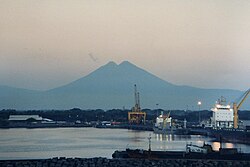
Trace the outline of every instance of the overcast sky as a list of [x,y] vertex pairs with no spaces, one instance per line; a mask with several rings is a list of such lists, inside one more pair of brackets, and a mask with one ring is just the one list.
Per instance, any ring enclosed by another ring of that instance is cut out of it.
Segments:
[[244,90],[250,88],[250,1],[244,0],[156,0],[81,0],[77,1],[51,0],[0,0],[0,85],[6,85],[31,89],[44,90],[60,86],[84,76],[101,66],[111,61],[118,63],[127,60],[171,83],[181,85],[187,85],[205,88],[224,88]]

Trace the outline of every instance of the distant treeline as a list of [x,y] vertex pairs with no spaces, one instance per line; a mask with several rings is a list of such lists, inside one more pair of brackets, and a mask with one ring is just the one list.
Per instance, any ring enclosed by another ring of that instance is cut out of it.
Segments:
[[[42,118],[47,118],[51,119],[55,121],[61,121],[74,122],[78,120],[83,122],[98,121],[110,121],[123,122],[127,122],[128,118],[128,112],[131,110],[126,110],[116,109],[108,110],[106,111],[101,109],[91,110],[83,110],[76,108],[72,108],[74,109],[66,110],[37,110],[19,111],[7,109],[3,110],[0,111],[0,120],[7,120],[9,117],[9,115],[38,115],[44,117]],[[196,111],[174,110],[169,111],[171,110],[164,111],[161,109],[156,109],[155,110],[147,109],[141,110],[147,113],[146,120],[154,122],[157,116],[163,112],[164,114],[168,114],[170,112],[171,117],[174,119],[183,120],[185,119],[189,122],[196,122],[199,120],[199,116],[201,120],[206,120],[212,117],[212,112],[208,110]],[[244,120],[250,120],[250,111],[239,111],[239,119]]]

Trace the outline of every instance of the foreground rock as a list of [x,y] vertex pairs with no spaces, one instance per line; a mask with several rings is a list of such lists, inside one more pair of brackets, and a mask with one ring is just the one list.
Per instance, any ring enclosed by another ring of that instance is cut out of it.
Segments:
[[148,167],[200,167],[214,167],[218,166],[223,167],[232,167],[230,166],[245,167],[250,166],[250,160],[248,161],[228,161],[206,160],[188,160],[182,159],[162,160],[128,159],[117,159],[97,158],[55,158],[51,159],[31,160],[1,160],[0,163],[0,167],[139,167],[143,166]]

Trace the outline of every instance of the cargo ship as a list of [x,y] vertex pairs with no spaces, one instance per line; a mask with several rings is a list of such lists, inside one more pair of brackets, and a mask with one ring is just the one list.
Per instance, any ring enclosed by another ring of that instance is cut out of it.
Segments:
[[[166,115],[162,114],[164,113],[162,111],[161,114],[156,118],[156,122],[153,128],[154,133],[159,134],[169,135],[170,134],[183,135],[187,135],[189,132],[189,130],[184,127],[186,126],[182,127],[178,127],[174,126],[172,122],[172,118],[170,116],[170,112]],[[186,123],[186,119],[184,122],[184,126]]]
[[209,136],[216,138],[217,141],[221,139],[222,140],[226,142],[238,143],[249,144],[250,144],[250,128],[248,127],[245,129],[237,129],[229,128],[213,129],[209,129],[208,132]]
[[235,142],[239,143],[250,144],[250,129],[249,125],[244,128],[239,128],[238,117],[238,110],[248,95],[249,93],[249,89],[243,96],[242,100],[241,100],[238,105],[237,103],[233,103],[233,108],[231,108],[230,104],[226,104],[226,99],[223,97],[220,98],[215,105],[211,110],[213,112],[211,120],[212,128],[208,129],[208,135],[212,137],[214,137],[218,140],[221,140],[229,142]]
[[203,146],[199,146],[191,144],[187,144],[186,147],[186,151],[152,151],[150,146],[148,150],[136,149],[130,149],[128,148],[124,151],[115,151],[112,155],[113,158],[126,158],[145,159],[152,159],[156,160],[163,159],[200,159],[227,160],[242,160],[249,161],[250,159],[250,155],[249,153],[245,153],[237,152],[239,151],[235,148],[220,148],[218,152],[213,150],[211,145],[203,143],[205,144]]
[[154,133],[159,134],[174,134],[176,132],[176,128],[173,126],[172,125],[172,118],[170,116],[170,112],[166,115],[163,114],[163,110],[160,115],[156,117],[156,123],[155,123],[153,128],[154,132]]

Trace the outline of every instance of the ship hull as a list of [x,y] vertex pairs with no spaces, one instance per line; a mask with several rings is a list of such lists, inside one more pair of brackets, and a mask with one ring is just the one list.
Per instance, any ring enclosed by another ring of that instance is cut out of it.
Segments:
[[249,161],[250,159],[250,154],[244,153],[235,153],[231,154],[218,152],[213,152],[205,154],[203,153],[197,153],[193,152],[189,153],[182,151],[156,151],[140,150],[138,149],[134,150],[130,149],[126,149],[126,151],[115,151],[112,156],[114,158],[126,158],[145,159],[205,159],[224,160],[245,160]]
[[154,127],[153,129],[154,133],[158,134],[162,134],[166,135],[170,134],[183,135],[187,135],[189,134],[189,130],[187,129],[181,129],[171,128],[165,129],[161,129]]
[[224,128],[226,129],[210,129],[209,134],[210,136],[215,138],[219,141],[225,141],[229,142],[238,143],[250,144],[250,130],[240,129]]

